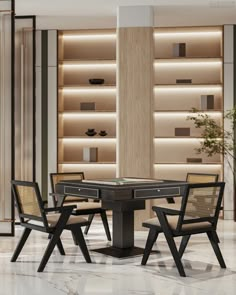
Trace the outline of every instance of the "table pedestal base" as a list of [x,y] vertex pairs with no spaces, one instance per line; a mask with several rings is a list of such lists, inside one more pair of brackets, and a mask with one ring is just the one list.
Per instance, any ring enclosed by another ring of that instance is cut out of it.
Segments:
[[143,254],[144,250],[145,249],[137,247],[125,248],[119,248],[113,246],[109,247],[108,247],[96,249],[91,250],[93,251],[107,255],[118,258],[126,258],[134,256],[141,255]]
[[[143,255],[145,249],[137,247],[125,248],[123,249],[112,246],[110,247],[95,249],[90,250],[96,252],[103,254],[117,258],[126,258]],[[151,253],[161,253],[157,250],[152,250]]]

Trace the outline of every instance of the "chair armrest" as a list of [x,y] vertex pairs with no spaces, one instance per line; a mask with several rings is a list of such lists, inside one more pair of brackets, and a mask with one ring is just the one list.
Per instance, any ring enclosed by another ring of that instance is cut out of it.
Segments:
[[74,211],[72,210],[76,208],[76,205],[71,205],[69,206],[59,207],[55,207],[45,208],[44,210],[46,213],[56,211],[62,212],[63,211],[69,210]]
[[180,215],[181,211],[179,210],[173,209],[162,207],[157,206],[153,206],[152,209],[152,210],[156,212],[159,211],[160,211],[167,215]]

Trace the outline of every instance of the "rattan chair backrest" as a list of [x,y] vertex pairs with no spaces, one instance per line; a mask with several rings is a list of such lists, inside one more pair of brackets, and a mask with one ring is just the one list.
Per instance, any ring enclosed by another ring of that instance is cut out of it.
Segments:
[[51,173],[50,176],[52,192],[55,193],[55,185],[60,182],[64,180],[83,180],[84,178],[84,173],[82,172],[70,172],[66,173],[67,172],[63,173]]
[[223,194],[225,183],[223,182],[211,182],[209,183],[205,183],[187,184],[185,194],[182,199],[181,209],[181,213],[179,218],[178,227],[176,227],[180,230],[183,224],[192,223],[199,223],[199,226],[201,226],[201,222],[209,222],[216,227],[219,215]]

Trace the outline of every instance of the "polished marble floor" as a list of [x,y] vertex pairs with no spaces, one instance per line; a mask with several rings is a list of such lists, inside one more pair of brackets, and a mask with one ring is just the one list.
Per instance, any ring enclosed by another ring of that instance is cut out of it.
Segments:
[[[127,259],[118,259],[110,257],[91,251],[92,264],[86,264],[78,248],[74,246],[69,232],[63,233],[62,239],[67,256],[61,257],[56,248],[43,273],[36,272],[47,242],[47,236],[38,232],[32,233],[16,263],[11,263],[10,258],[22,231],[21,227],[16,227],[16,237],[0,237],[0,295],[24,295],[28,294],[58,295],[64,294],[73,295],[148,295],[170,295],[184,294],[188,295],[205,294],[224,294],[231,295],[236,294],[236,224],[231,221],[219,221],[218,231],[221,242],[220,246],[227,266],[226,270],[221,270],[212,249],[205,235],[196,236],[191,239],[183,259],[186,272],[188,277],[184,278],[179,277],[174,263],[163,236],[158,237],[158,242],[155,246],[160,252],[151,255],[146,266],[140,266],[141,256]],[[101,223],[98,218],[93,224],[89,234],[86,238],[87,243],[90,250],[110,244],[106,240]],[[137,246],[144,246],[147,232],[137,232],[135,238]]]

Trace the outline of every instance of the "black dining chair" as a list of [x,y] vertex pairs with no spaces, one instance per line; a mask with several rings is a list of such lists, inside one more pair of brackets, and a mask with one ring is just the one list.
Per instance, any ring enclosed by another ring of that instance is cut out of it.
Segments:
[[11,259],[11,262],[15,262],[17,259],[22,249],[32,230],[44,232],[50,235],[50,240],[44,254],[39,266],[38,272],[42,272],[44,269],[55,247],[57,247],[61,255],[66,255],[60,237],[64,229],[72,232],[76,239],[83,255],[87,263],[91,263],[91,259],[81,229],[82,226],[86,226],[90,223],[85,218],[71,215],[72,211],[75,206],[71,206],[46,208],[41,196],[37,182],[17,181],[13,180],[12,182],[12,188],[19,214],[20,221],[20,225],[25,228],[21,238],[17,246]]
[[[181,276],[186,276],[181,260],[191,235],[206,233],[212,246],[221,267],[222,268],[226,268],[225,263],[218,244],[219,240],[216,230],[225,184],[224,182],[212,182],[210,183],[206,183],[186,184],[185,192],[182,198],[181,206],[179,210],[158,206],[154,206],[153,209],[157,216],[157,218],[153,218],[148,220],[143,223],[144,227],[149,228],[149,232],[141,264],[144,265],[146,264],[153,246],[159,234],[163,232],[171,252],[180,275]],[[182,241],[178,250],[174,240],[175,237],[182,237]]]
[[[111,236],[107,218],[106,209],[101,208],[101,202],[89,202],[87,198],[81,197],[65,196],[64,194],[63,199],[63,206],[74,205],[77,207],[73,210],[72,214],[77,216],[82,215],[89,215],[88,219],[89,223],[86,227],[84,233],[87,234],[91,225],[93,219],[95,214],[99,214],[101,217],[107,238],[110,242],[111,240]],[[61,173],[50,173],[50,177],[51,183],[52,194],[55,204],[57,204],[58,199],[58,195],[55,190],[56,184],[61,181],[72,180],[78,180],[82,181],[84,178],[84,173],[82,172],[65,172]],[[86,203],[81,201],[86,200]]]

